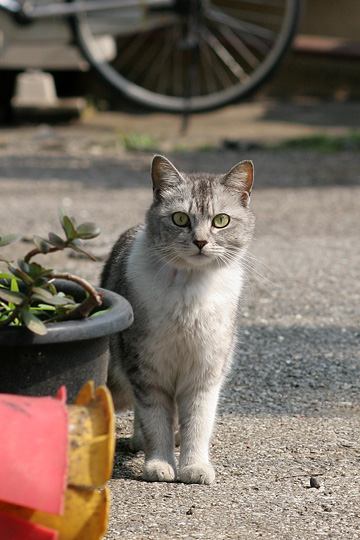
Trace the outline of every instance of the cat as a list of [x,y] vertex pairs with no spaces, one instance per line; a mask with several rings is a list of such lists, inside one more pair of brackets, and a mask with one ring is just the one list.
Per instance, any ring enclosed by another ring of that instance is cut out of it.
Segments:
[[[111,354],[108,383],[118,410],[134,405],[135,417],[132,444],[134,450],[144,449],[145,455],[143,478],[148,481],[179,481],[187,483],[210,484],[216,476],[209,459],[209,443],[215,419],[219,392],[229,370],[236,345],[237,315],[245,268],[242,261],[253,233],[255,219],[248,205],[253,183],[253,165],[251,161],[242,161],[224,175],[182,173],[165,157],[156,154],[152,162],[153,201],[147,213],[145,223],[123,233],[115,244],[102,272],[101,286],[120,293],[129,300],[134,310],[134,324],[127,330],[111,338],[110,350]],[[174,433],[178,423],[180,438],[180,456],[177,474],[174,453]]]

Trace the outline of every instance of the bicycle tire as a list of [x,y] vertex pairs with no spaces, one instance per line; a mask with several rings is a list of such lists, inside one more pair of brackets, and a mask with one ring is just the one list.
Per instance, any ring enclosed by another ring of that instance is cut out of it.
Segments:
[[[174,112],[201,112],[218,108],[235,101],[239,101],[248,97],[256,91],[271,75],[279,64],[286,52],[296,31],[300,10],[300,0],[275,0],[279,2],[283,2],[285,10],[280,29],[268,53],[259,62],[256,68],[243,82],[237,83],[221,90],[206,94],[190,95],[172,95],[156,92],[132,80],[124,73],[117,71],[115,64],[100,60],[94,46],[95,40],[86,14],[75,16],[71,19],[76,41],[83,55],[99,75],[113,88],[132,100],[153,109]],[[240,1],[240,6],[249,4],[249,0]],[[261,4],[263,0],[250,0],[254,3]],[[124,43],[123,37],[119,43]],[[119,56],[121,61],[122,49]],[[224,69],[224,77],[226,74],[226,69]],[[232,75],[231,71],[227,76]],[[199,62],[199,72],[201,67]],[[268,1],[264,0],[268,5]]]

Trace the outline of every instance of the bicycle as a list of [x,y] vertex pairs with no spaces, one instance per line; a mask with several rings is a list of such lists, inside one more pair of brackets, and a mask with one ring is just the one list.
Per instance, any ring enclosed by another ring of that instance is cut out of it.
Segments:
[[[250,95],[258,89],[277,67],[288,47],[296,30],[301,0],[70,0],[60,1],[0,0],[0,8],[8,13],[19,24],[31,24],[40,19],[59,17],[67,18],[75,41],[87,61],[104,80],[127,97],[149,107],[174,112],[199,112],[217,108]],[[104,52],[104,41],[98,38],[103,35],[110,37],[110,56],[109,51],[109,39]]]

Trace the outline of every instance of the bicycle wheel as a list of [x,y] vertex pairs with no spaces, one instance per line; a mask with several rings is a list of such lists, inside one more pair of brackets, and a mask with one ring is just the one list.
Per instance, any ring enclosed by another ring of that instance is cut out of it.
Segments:
[[[299,0],[177,0],[162,22],[140,30],[117,36],[113,35],[116,48],[115,57],[110,62],[104,59],[96,39],[96,16],[85,13],[74,17],[75,35],[80,48],[91,65],[108,83],[128,97],[150,107],[175,112],[197,112],[216,108],[248,96],[260,86],[276,67],[288,47],[296,28],[299,11]],[[149,10],[148,15],[149,20],[157,15]]]

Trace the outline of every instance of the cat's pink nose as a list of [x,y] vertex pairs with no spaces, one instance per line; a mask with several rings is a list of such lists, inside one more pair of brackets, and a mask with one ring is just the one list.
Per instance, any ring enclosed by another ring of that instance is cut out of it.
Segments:
[[194,240],[193,243],[201,250],[208,242],[204,240]]

